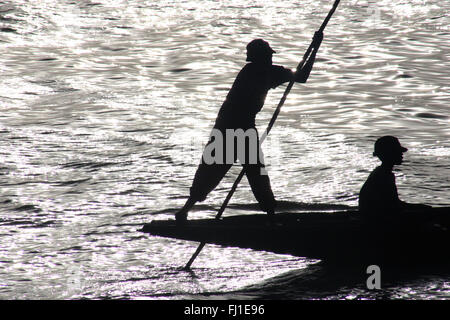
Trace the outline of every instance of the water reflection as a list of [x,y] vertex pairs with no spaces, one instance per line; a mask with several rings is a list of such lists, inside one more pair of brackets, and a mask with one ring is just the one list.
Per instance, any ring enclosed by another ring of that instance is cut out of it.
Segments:
[[[140,236],[135,230],[152,218],[171,219],[173,211],[153,215],[149,213],[180,207],[183,203],[198,161],[179,166],[183,146],[174,145],[170,134],[181,131],[184,136],[200,141],[191,152],[201,152],[221,103],[244,61],[245,43],[256,38],[266,38],[279,52],[274,63],[295,67],[315,29],[321,22],[329,1],[277,2],[255,1],[252,6],[238,0],[224,3],[187,1],[143,3],[139,1],[17,1],[3,1],[0,7],[0,80],[1,84],[0,147],[0,219],[2,243],[0,250],[0,294],[1,298],[156,297],[176,298],[201,292],[232,291],[287,271],[301,268],[303,261],[232,249],[208,248],[198,259],[197,266],[207,266],[197,274],[197,283],[174,270],[186,263],[196,245]],[[430,1],[343,1],[324,40],[315,68],[307,86],[294,87],[269,138],[264,144],[273,189],[281,200],[356,205],[356,195],[376,160],[366,159],[376,138],[388,134],[398,136],[410,149],[410,156],[398,176],[399,189],[406,200],[436,205],[448,205],[449,135],[448,116],[449,86],[448,61],[449,43],[448,2]],[[393,297],[441,297],[448,289],[434,278],[412,288],[414,295],[399,285]],[[205,204],[211,208],[221,203],[238,172],[231,170]],[[266,106],[257,117],[257,126],[265,127],[282,93],[281,89],[266,99]],[[245,181],[233,199],[233,204],[245,204],[255,201]],[[210,266],[210,256],[222,256],[222,266]],[[212,217],[214,209],[195,212],[197,217]],[[340,297],[358,296],[360,291],[351,289]],[[217,273],[225,274],[225,278],[217,279]],[[368,9],[379,9],[378,16]]]

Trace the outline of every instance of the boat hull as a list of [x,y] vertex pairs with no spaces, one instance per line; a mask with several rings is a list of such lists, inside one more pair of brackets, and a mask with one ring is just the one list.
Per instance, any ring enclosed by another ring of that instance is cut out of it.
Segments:
[[188,221],[184,226],[177,225],[174,220],[154,221],[144,226],[141,231],[157,236],[235,247],[247,248],[323,260],[329,262],[342,264],[359,262],[374,264],[381,264],[392,263],[399,264],[449,262],[449,257],[447,247],[449,242],[448,219],[450,209],[435,211],[433,215],[426,213],[417,213],[404,222],[386,226],[373,226],[364,221],[357,211],[298,213],[289,213],[277,214],[275,223],[269,221],[268,216],[263,214],[249,214],[227,217],[220,220],[206,219]]

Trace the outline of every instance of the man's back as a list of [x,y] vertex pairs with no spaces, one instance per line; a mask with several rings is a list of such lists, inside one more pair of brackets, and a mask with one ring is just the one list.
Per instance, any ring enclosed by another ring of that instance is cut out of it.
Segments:
[[219,112],[216,122],[216,127],[223,128],[247,128],[254,127],[256,114],[260,111],[264,104],[268,90],[292,79],[293,75],[292,71],[281,66],[260,64],[261,63],[247,63],[239,73],[234,82]]

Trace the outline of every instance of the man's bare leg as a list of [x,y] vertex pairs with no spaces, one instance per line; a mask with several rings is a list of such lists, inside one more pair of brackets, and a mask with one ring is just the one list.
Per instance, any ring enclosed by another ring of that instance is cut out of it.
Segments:
[[196,201],[189,197],[183,208],[178,211],[175,215],[175,216],[177,223],[185,223],[187,220],[188,213],[191,208],[193,207],[196,202]]

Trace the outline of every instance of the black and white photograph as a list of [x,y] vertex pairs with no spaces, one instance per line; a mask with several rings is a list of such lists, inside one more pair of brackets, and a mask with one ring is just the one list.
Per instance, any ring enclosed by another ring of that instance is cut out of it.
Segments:
[[248,317],[258,319],[300,309],[309,301],[319,310],[328,302],[449,301],[450,297],[450,1],[435,0],[69,0],[0,0],[0,300],[13,302],[26,301],[73,301],[123,301],[162,308],[175,319]]

